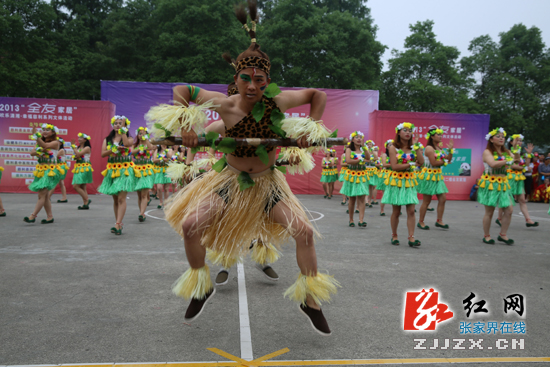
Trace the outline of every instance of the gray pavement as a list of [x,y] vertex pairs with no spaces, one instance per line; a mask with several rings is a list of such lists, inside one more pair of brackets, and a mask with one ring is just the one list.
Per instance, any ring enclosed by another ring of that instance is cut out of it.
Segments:
[[[406,245],[405,215],[399,227],[400,246],[390,245],[390,208],[386,208],[387,217],[379,217],[379,206],[366,209],[367,228],[350,228],[339,196],[331,200],[305,195],[299,197],[310,212],[324,238],[316,244],[319,270],[328,272],[341,282],[342,287],[331,303],[323,305],[323,311],[333,331],[332,337],[322,337],[314,332],[295,304],[281,295],[294,282],[298,273],[293,242],[283,248],[283,257],[273,266],[280,275],[279,282],[269,282],[248,258],[244,264],[253,356],[257,358],[284,348],[291,350],[271,361],[355,359],[436,358],[550,357],[550,296],[550,218],[547,204],[529,203],[530,213],[542,226],[527,229],[516,205],[509,236],[517,242],[512,246],[483,244],[481,222],[484,209],[474,202],[448,202],[444,219],[452,227],[448,230],[434,229],[435,212],[426,214],[431,231],[415,231],[423,246],[415,249]],[[163,211],[154,209],[159,200],[152,200],[146,223],[138,223],[137,197],[130,193],[122,237],[109,232],[114,223],[111,197],[93,195],[89,211],[75,210],[81,203],[79,196],[69,195],[69,204],[53,204],[55,223],[50,225],[38,224],[46,215],[41,212],[36,224],[25,224],[22,219],[34,208],[36,195],[0,194],[8,215],[0,220],[0,365],[213,361],[225,360],[205,348],[218,348],[237,357],[241,356],[237,268],[231,270],[229,284],[219,288],[200,318],[190,325],[182,319],[188,303],[171,294],[171,285],[187,267],[182,241],[163,219]],[[431,288],[438,290],[440,300],[454,312],[453,318],[438,325],[435,331],[403,332],[403,316],[405,292]],[[460,322],[489,322],[525,322],[527,334],[460,334]],[[524,295],[526,312],[522,318],[513,311],[504,314],[502,298],[515,293]],[[485,299],[489,314],[476,313],[466,318],[463,301],[471,292],[476,294],[475,302]],[[451,339],[450,349],[429,349],[434,339]],[[470,349],[469,339],[483,339],[484,350]],[[453,339],[466,338],[464,350],[452,349]],[[524,339],[524,349],[511,349],[512,339]],[[426,339],[427,350],[414,350],[418,338]],[[496,339],[505,339],[509,346],[502,350],[495,347]],[[491,232],[495,239],[500,229],[494,224]],[[211,265],[211,274],[214,279],[218,268]]]

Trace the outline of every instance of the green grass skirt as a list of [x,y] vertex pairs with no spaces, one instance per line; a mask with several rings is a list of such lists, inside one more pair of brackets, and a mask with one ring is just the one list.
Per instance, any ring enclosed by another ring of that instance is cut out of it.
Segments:
[[[98,189],[98,191],[104,194],[109,195],[118,195],[119,192],[131,192],[135,191],[136,179],[134,171],[132,167],[127,168],[119,169],[108,169],[102,172],[102,174],[105,173],[104,178],[101,185]],[[128,175],[125,174],[126,169],[128,171]],[[116,175],[113,178],[113,172]]]
[[367,180],[367,176],[354,176],[348,173],[351,172],[358,172],[350,170],[344,177],[343,185],[339,193],[349,197],[353,197],[367,195],[369,194],[368,184]]
[[[515,205],[514,199],[513,199],[511,187],[507,178],[487,175],[483,175],[480,180],[477,196],[477,200],[480,204],[493,207],[504,208]],[[502,182],[495,181],[497,178],[501,178]]]
[[29,190],[36,192],[45,189],[51,190],[55,188],[63,176],[57,164],[51,163],[53,164],[38,164],[34,172],[35,177],[33,181],[29,186]]
[[88,163],[75,163],[75,167],[72,171],[73,175],[72,185],[88,184],[93,183],[93,170],[92,166]]

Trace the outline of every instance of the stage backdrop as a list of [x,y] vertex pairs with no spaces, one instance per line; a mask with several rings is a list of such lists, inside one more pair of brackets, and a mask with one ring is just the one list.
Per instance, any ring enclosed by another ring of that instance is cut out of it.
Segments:
[[[29,154],[37,142],[29,139],[33,126],[40,128],[43,123],[52,123],[60,129],[59,136],[65,140],[67,156],[71,154],[70,141],[76,141],[78,132],[83,132],[91,136],[92,151],[91,162],[94,169],[93,176],[94,180],[93,184],[88,185],[88,194],[96,194],[103,177],[101,173],[105,165],[100,156],[102,139],[111,131],[110,125],[106,123],[115,112],[114,106],[111,102],[99,101],[65,100],[0,97],[0,166],[5,167],[0,184],[0,192],[14,192],[21,193],[32,192],[27,188],[34,178],[33,171],[37,160]],[[71,167],[65,180],[65,185],[69,193],[76,193],[71,184],[73,175],[71,171],[75,162],[71,162]],[[60,192],[59,185],[55,192]]]
[[[172,88],[177,85],[186,83],[156,83],[136,82],[102,81],[101,86],[101,99],[116,104],[116,113],[128,117],[132,123],[131,130],[133,136],[137,127],[146,125],[144,116],[151,106],[161,103],[170,103],[173,97]],[[369,123],[369,114],[378,108],[379,91],[320,89],[327,93],[327,103],[323,118],[324,122],[329,129],[339,129],[339,136],[348,136],[352,131],[359,130],[365,131]],[[322,186],[320,182],[321,174],[321,165],[322,153],[315,156],[316,166],[314,170],[306,175],[287,175],[287,179],[292,189],[295,194],[323,194]],[[194,85],[208,90],[220,92],[225,94],[228,86],[217,84],[203,84],[193,83]],[[309,115],[309,106],[304,106],[287,111],[286,115],[303,116]],[[208,116],[211,122],[221,119],[217,113],[213,112]],[[343,153],[343,147],[338,147],[339,154]],[[282,90],[301,88],[282,88]]]
[[453,162],[442,169],[445,176],[445,182],[449,190],[447,198],[451,200],[468,200],[471,188],[483,172],[482,154],[487,144],[484,136],[488,133],[490,116],[485,114],[461,114],[439,113],[380,111],[375,111],[370,114],[370,123],[367,135],[372,139],[383,149],[384,142],[395,137],[395,127],[402,122],[410,122],[414,124],[420,137],[420,142],[425,145],[426,141],[425,136],[430,129],[439,128],[444,130],[443,142],[445,148],[451,138],[458,153],[453,156]]

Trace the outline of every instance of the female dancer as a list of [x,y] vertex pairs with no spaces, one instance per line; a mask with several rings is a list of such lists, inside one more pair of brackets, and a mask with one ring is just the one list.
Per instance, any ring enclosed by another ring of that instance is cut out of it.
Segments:
[[484,237],[483,242],[489,244],[494,244],[495,242],[490,235],[490,225],[495,207],[504,208],[501,224],[501,232],[497,239],[509,245],[515,242],[507,236],[507,231],[509,227],[514,203],[511,187],[506,176],[507,168],[513,165],[514,159],[510,151],[506,149],[505,144],[506,131],[502,128],[498,128],[493,130],[486,135],[487,147],[483,153],[484,173],[479,181],[478,196],[478,202],[485,206],[485,214],[483,220]]
[[336,167],[335,150],[328,148],[330,149],[326,149],[325,156],[322,161],[322,167],[323,165],[321,181],[323,184],[323,188],[325,192],[324,199],[332,199],[332,194],[334,190],[334,183],[337,179]]
[[136,131],[136,138],[132,148],[132,152],[134,159],[134,170],[136,178],[136,183],[134,189],[136,191],[138,199],[138,206],[141,214],[138,217],[139,222],[143,222],[146,220],[145,211],[149,202],[149,190],[153,188],[155,176],[151,159],[151,151],[155,151],[155,147],[150,143],[149,138],[148,129],[145,127],[139,127]]
[[74,155],[75,166],[72,171],[74,175],[73,176],[72,185],[75,190],[81,197],[83,201],[83,205],[78,207],[79,210],[88,210],[91,202],[88,196],[86,185],[93,183],[93,169],[90,162],[91,149],[90,136],[80,132],[78,135],[78,147],[72,144]]
[[[347,171],[347,166],[345,150],[344,149],[344,153],[341,155],[340,162],[341,168],[338,180],[339,181],[343,183],[344,181],[344,177]],[[342,194],[342,200],[341,205],[346,205],[348,202],[349,198],[346,196]]]
[[156,169],[156,173],[154,179],[154,183],[157,189],[157,195],[161,203],[157,207],[157,209],[163,209],[164,205],[164,200],[168,198],[169,192],[169,187],[171,183],[171,179],[166,176],[166,169],[168,165],[169,157],[169,150],[166,145],[158,145],[153,154],[153,161],[155,164]]
[[[524,137],[520,134],[513,134],[508,140],[509,148],[514,156],[514,164],[509,168],[507,177],[510,185],[512,194],[519,204],[522,213],[525,219],[527,227],[536,227],[540,224],[532,220],[529,214],[526,202],[525,187],[524,182],[526,178],[524,174],[533,157],[533,144],[529,144],[525,150],[527,152],[521,157],[521,153]],[[503,208],[499,208],[498,217],[496,221],[497,224],[501,225],[501,220],[504,210]]]
[[31,138],[36,141],[37,145],[31,152],[30,155],[38,157],[38,163],[34,172],[35,177],[29,188],[30,190],[38,193],[38,199],[34,211],[29,217],[25,217],[24,221],[28,223],[34,223],[37,216],[41,209],[44,208],[47,214],[47,218],[41,221],[42,224],[48,224],[54,222],[49,192],[56,187],[62,175],[57,164],[57,154],[60,148],[61,143],[57,139],[58,128],[50,124],[43,124],[41,133],[34,128]]
[[344,182],[342,187],[340,193],[349,197],[348,211],[349,215],[349,227],[355,227],[354,220],[354,210],[357,201],[357,208],[359,208],[359,218],[358,227],[366,227],[368,223],[364,222],[365,202],[365,198],[368,193],[368,187],[366,169],[365,164],[370,158],[368,151],[363,150],[362,145],[363,133],[359,131],[355,131],[350,136],[350,144],[346,149],[346,162],[348,162],[348,170],[344,178]]
[[415,217],[415,205],[418,204],[417,192],[415,187],[418,184],[413,170],[417,163],[421,165],[425,162],[421,153],[423,146],[418,143],[418,138],[414,136],[415,126],[411,123],[405,122],[400,124],[396,128],[396,134],[393,145],[388,147],[392,173],[385,182],[386,187],[382,201],[383,204],[392,204],[392,210],[391,222],[392,236],[391,241],[392,245],[399,245],[397,231],[401,206],[405,204],[407,213],[408,241],[409,246],[413,247],[417,247],[421,245],[420,241],[414,239]]
[[134,191],[135,183],[136,179],[134,171],[134,164],[131,159],[130,148],[133,144],[134,140],[130,135],[129,131],[130,121],[124,116],[116,115],[111,120],[111,124],[113,129],[103,142],[101,156],[104,157],[109,157],[107,167],[102,173],[104,177],[102,184],[98,189],[99,192],[113,197],[113,206],[116,220],[115,227],[111,227],[111,233],[118,235],[122,235],[123,224],[122,222],[125,214],[127,205],[126,201],[127,193]]
[[[64,182],[64,178],[65,179],[68,172],[68,167],[66,161],[66,153],[64,147],[64,139],[58,138],[60,144],[60,148],[57,155],[57,161],[58,169],[62,174],[58,185],[60,186],[61,191],[62,195],[62,199],[56,201],[59,203],[68,203],[66,189]],[[49,193],[50,201],[53,194],[55,190],[55,186]]]
[[423,201],[420,208],[419,219],[417,227],[424,230],[430,230],[429,226],[425,225],[424,221],[426,213],[433,196],[436,195],[438,200],[437,213],[437,218],[435,226],[445,229],[449,228],[448,224],[444,224],[442,220],[445,208],[447,188],[443,179],[441,168],[452,161],[452,157],[455,151],[452,139],[447,146],[447,154],[441,149],[442,145],[443,129],[430,129],[426,135],[427,140],[427,144],[424,151],[425,161],[424,166],[418,176],[419,182],[417,189],[418,193],[423,194]]
[[[381,154],[379,159],[380,163],[380,168],[378,176],[379,178],[377,187],[377,190],[385,191],[386,186],[385,183],[391,173],[391,165],[389,157],[388,147],[393,146],[393,139],[389,139],[384,143],[385,151]],[[381,202],[380,207],[380,216],[385,216],[384,208],[385,210],[385,204]]]
[[377,166],[379,158],[378,153],[378,147],[374,146],[374,142],[370,139],[367,143],[368,150],[371,157],[370,160],[370,175],[368,183],[369,187],[369,194],[367,198],[367,204],[370,208],[374,205],[379,205],[378,201],[376,199],[377,195],[377,191],[376,187],[378,184],[378,174],[379,170]]

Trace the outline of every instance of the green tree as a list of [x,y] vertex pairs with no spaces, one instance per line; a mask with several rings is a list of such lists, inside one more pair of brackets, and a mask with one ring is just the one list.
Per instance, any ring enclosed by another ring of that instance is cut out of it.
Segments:
[[271,2],[265,2],[262,7],[263,17],[258,32],[258,40],[265,52],[270,56],[272,63],[271,79],[282,86],[351,89],[369,89],[378,85],[382,64],[380,59],[385,47],[375,39],[376,29],[370,17],[369,9],[364,6],[361,1],[320,1],[300,0],[279,0]]
[[410,26],[411,34],[405,39],[405,51],[392,50],[393,58],[389,60],[389,71],[382,73],[381,102],[381,109],[402,111],[431,112],[470,113],[477,111],[475,104],[469,97],[469,87],[473,81],[461,74],[458,65],[459,52],[457,48],[452,46],[446,46],[436,40],[436,36],[433,30],[434,21],[428,20]]
[[548,144],[550,136],[547,127],[550,120],[550,54],[542,39],[540,30],[536,27],[528,28],[521,24],[513,26],[508,32],[500,33],[500,40],[497,45],[488,35],[479,37],[471,41],[469,48],[473,55],[462,59],[461,63],[465,73],[476,78],[476,83],[473,88],[473,94],[476,101],[483,108],[484,112],[491,114],[491,127],[504,127],[510,134],[521,133],[528,137],[531,142]]

